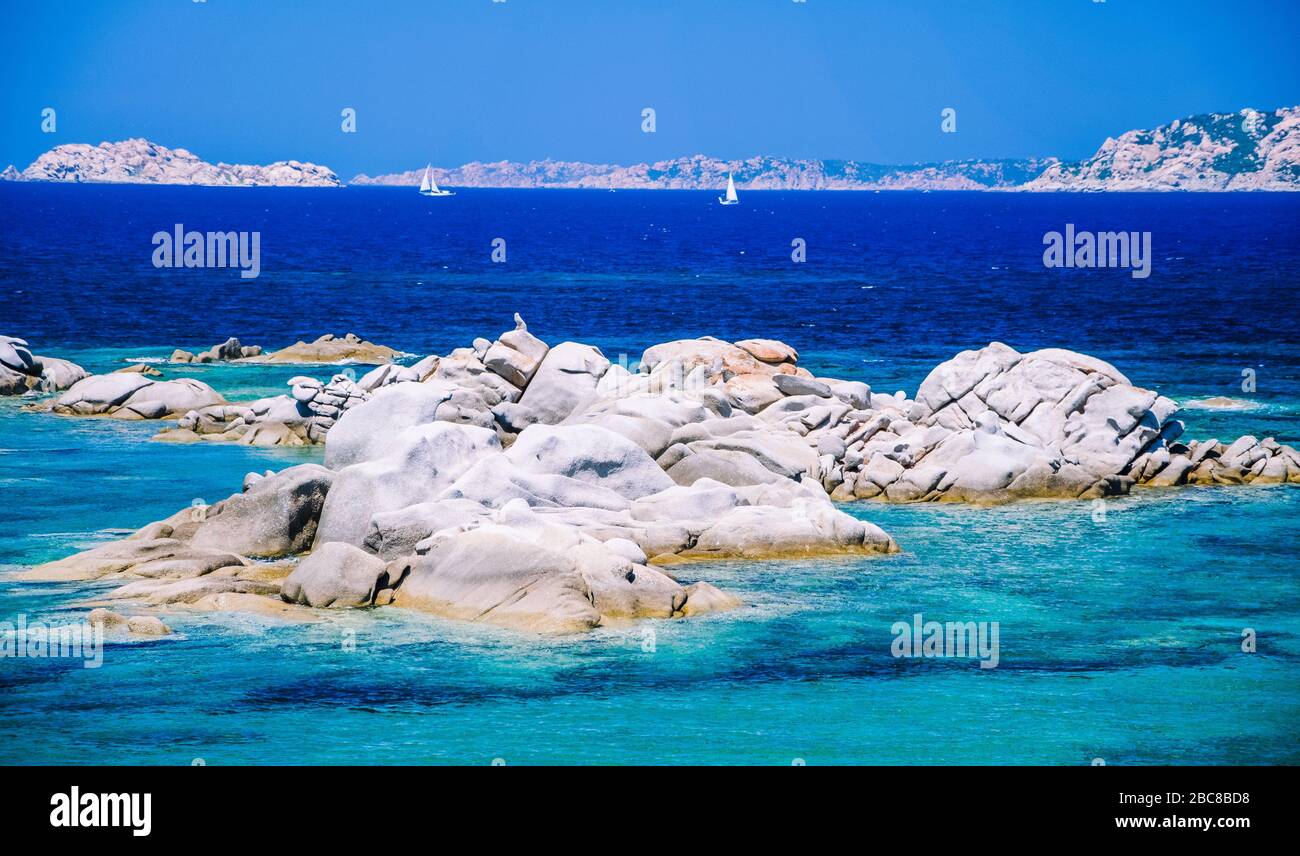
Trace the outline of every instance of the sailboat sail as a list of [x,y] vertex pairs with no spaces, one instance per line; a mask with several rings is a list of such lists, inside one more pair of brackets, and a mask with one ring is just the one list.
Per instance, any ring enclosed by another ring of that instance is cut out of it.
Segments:
[[420,187],[420,194],[425,196],[436,197],[445,197],[455,195],[453,191],[443,190],[438,187],[433,177],[430,163],[424,174]]
[[733,176],[729,173],[725,197],[718,197],[718,202],[723,205],[735,205],[739,203]]

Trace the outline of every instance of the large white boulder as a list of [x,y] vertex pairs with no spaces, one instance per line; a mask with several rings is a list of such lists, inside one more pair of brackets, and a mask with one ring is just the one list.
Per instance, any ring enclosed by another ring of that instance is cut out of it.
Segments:
[[89,376],[88,372],[80,366],[68,360],[45,356],[40,356],[36,358],[41,367],[41,373],[35,388],[43,392],[54,392],[64,390],[81,380]]
[[487,348],[482,357],[483,365],[521,390],[526,387],[549,350],[545,343],[529,332],[522,318],[516,313],[516,328],[501,335],[498,340]]
[[[758,358],[746,348],[712,337],[707,336],[696,339],[678,340],[653,346],[644,351],[640,363],[642,372],[650,372],[672,363],[679,364],[682,371],[687,372],[703,367],[711,378],[755,373],[772,374],[778,370],[775,365]],[[762,340],[748,340],[752,348],[765,355],[777,356]]]
[[382,456],[347,466],[338,471],[325,502],[315,540],[316,545],[337,540],[359,546],[364,542],[374,515],[434,500],[481,459],[501,456],[501,447],[495,433],[483,428],[446,422],[433,422],[412,427],[395,436]]
[[636,499],[673,486],[672,481],[645,450],[627,438],[600,426],[583,424],[555,426],[536,424],[523,431],[505,454],[506,458],[519,469],[527,473],[560,475],[610,490],[628,499]]
[[437,421],[440,408],[452,399],[456,389],[447,384],[433,382],[429,383],[398,383],[376,390],[370,399],[347,410],[340,416],[326,436],[325,465],[335,469],[383,457],[398,437],[409,428]]
[[365,549],[379,556],[389,559],[414,554],[418,544],[436,532],[459,527],[467,527],[489,519],[492,512],[486,505],[468,499],[459,498],[435,500],[408,506],[397,510],[377,513],[371,517],[363,545]]
[[631,501],[621,494],[599,483],[566,475],[523,469],[505,455],[480,459],[439,496],[443,499],[468,499],[489,508],[499,508],[511,501],[518,500],[535,507],[544,507],[622,510],[629,507]]
[[136,419],[152,419],[174,417],[199,408],[226,403],[226,399],[206,384],[190,377],[167,381],[155,381],[131,394],[111,415],[119,418]]
[[105,375],[93,375],[75,383],[55,401],[52,408],[54,412],[69,415],[109,415],[126,419],[158,419],[183,415],[189,411],[226,403],[226,399],[206,384],[190,378],[162,381],[157,381],[137,373],[112,373]]
[[518,402],[528,413],[531,421],[552,424],[562,421],[582,405],[595,397],[598,383],[611,364],[597,348],[572,342],[563,342],[549,350]]
[[53,408],[55,412],[76,415],[91,415],[108,412],[117,408],[139,390],[154,383],[146,376],[133,373],[113,373],[105,375],[93,375],[76,383],[55,401]]
[[34,375],[39,374],[39,366],[32,354],[26,341],[17,337],[0,336],[0,366],[13,372],[24,375]]
[[788,507],[766,506],[741,506],[727,513],[703,530],[693,546],[679,555],[688,558],[747,558],[758,559],[858,553],[893,553],[899,550],[897,544],[877,526],[851,516],[835,508],[827,501],[799,499]]
[[359,607],[371,605],[379,591],[388,588],[388,577],[384,561],[356,547],[341,543],[328,543],[322,545],[301,561],[283,582],[280,594],[283,601],[321,608]]
[[[464,531],[456,530],[432,537],[412,562],[393,603],[456,618],[548,633],[582,632],[612,621],[642,618],[667,618],[684,615],[691,592],[661,571],[628,558],[626,544],[605,545],[570,526],[546,521],[520,503],[511,503],[497,514],[497,521]],[[734,601],[714,597],[715,590],[700,590],[695,612],[735,606]]]
[[311,546],[327,495],[336,473],[313,463],[288,468],[270,476],[254,480],[244,492],[236,494],[203,510],[199,517],[201,522],[190,542],[195,547],[227,550],[247,557],[281,557],[303,552]]
[[918,389],[914,418],[919,425],[941,426],[954,432],[883,493],[893,501],[936,499],[979,501],[1037,496],[1086,497],[1119,489],[1136,458],[1178,436],[1183,427],[1172,418],[1178,405],[1158,394],[1132,385],[1124,375],[1103,360],[1061,349],[1046,349],[1023,354],[999,342],[982,349],[963,352],[934,369]]

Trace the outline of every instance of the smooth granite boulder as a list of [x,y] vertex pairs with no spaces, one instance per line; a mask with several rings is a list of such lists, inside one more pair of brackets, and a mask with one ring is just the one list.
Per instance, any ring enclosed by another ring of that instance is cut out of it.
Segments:
[[33,355],[26,341],[18,338],[0,335],[0,395],[22,395],[33,389],[39,392],[51,392],[63,390],[89,375],[83,368],[67,360],[44,356]]
[[[394,604],[465,620],[489,622],[513,628],[548,633],[574,633],[622,620],[682,616],[691,593],[663,572],[627,558],[624,545],[606,546],[571,526],[546,521],[520,503],[511,503],[497,514],[497,521],[464,531],[456,530],[431,538],[409,565],[409,573],[395,593]],[[702,592],[694,611],[728,608],[735,605]]]
[[842,555],[848,553],[892,553],[900,551],[898,545],[876,525],[859,520],[832,507],[828,499],[822,502],[800,498],[788,507],[758,506],[739,507],[729,512],[703,530],[693,546],[679,554],[682,558],[743,558],[764,559],[782,557],[796,558],[817,555]]
[[517,500],[534,507],[579,508],[617,511],[629,508],[630,499],[602,484],[566,475],[520,468],[514,461],[502,455],[485,457],[477,462],[439,496],[444,499],[468,499],[488,508],[498,509],[509,502]]
[[525,388],[549,351],[548,346],[529,332],[522,318],[516,313],[516,329],[505,333],[485,350],[480,359],[486,367],[520,389]]
[[775,376],[755,373],[735,376],[725,382],[724,389],[728,400],[735,407],[747,413],[756,414],[782,398],[784,394],[775,382]]
[[280,594],[283,601],[321,608],[338,608],[368,606],[373,603],[378,592],[389,587],[385,561],[349,544],[333,542],[323,544],[302,560],[283,583]]
[[387,559],[413,554],[417,544],[437,532],[460,527],[467,527],[490,518],[491,510],[483,504],[464,498],[450,498],[419,503],[396,510],[376,513],[371,517],[362,547],[374,554]]
[[41,366],[41,373],[33,388],[41,392],[54,392],[66,390],[76,383],[89,376],[88,372],[80,366],[68,360],[45,356],[39,356],[35,358]]
[[504,456],[516,467],[526,473],[559,475],[604,488],[632,501],[672,486],[673,482],[642,448],[628,439],[600,426],[580,424],[576,425],[550,426],[532,425],[520,434]]
[[382,457],[398,437],[409,428],[437,421],[440,408],[452,400],[455,389],[440,382],[425,383],[399,383],[376,390],[370,399],[347,410],[331,428],[326,441],[325,462],[328,467],[335,469]]
[[106,375],[95,375],[79,381],[57,399],[53,406],[54,412],[75,415],[91,415],[110,412],[116,409],[142,388],[152,385],[153,381],[143,375],[114,373]]
[[670,466],[667,472],[671,479],[678,485],[690,486],[701,480],[715,481],[732,486],[750,485],[780,481],[783,477],[765,466],[754,457],[742,451],[711,449],[696,451],[686,447],[690,453]]
[[[674,442],[674,432],[684,426],[701,422],[716,414],[717,402],[710,397],[710,393],[722,398],[717,392],[706,388],[696,393],[673,389],[657,394],[641,391],[631,391],[621,395],[598,390],[598,397],[570,415],[563,425],[589,425],[601,427],[628,439],[654,458],[658,458]],[[730,410],[724,399],[721,406]]]
[[777,388],[783,395],[792,396],[810,395],[822,398],[830,398],[832,394],[829,386],[817,380],[796,375],[778,374],[772,376],[772,380]]
[[704,367],[711,378],[756,373],[771,374],[777,371],[776,367],[757,358],[746,349],[722,340],[707,336],[696,339],[684,339],[652,346],[644,351],[640,363],[642,372],[652,372],[664,364],[677,363],[688,373],[698,367]]
[[30,375],[39,374],[39,369],[25,339],[0,335],[0,366],[21,374]]
[[747,352],[756,359],[762,362],[774,365],[798,363],[798,353],[794,348],[783,342],[771,339],[748,339],[735,342],[735,346]]
[[367,391],[373,391],[381,387],[397,383],[419,383],[424,377],[419,369],[411,367],[390,363],[379,366],[362,376],[357,382],[359,387]]
[[0,336],[0,395],[21,395],[30,388],[30,382],[41,374],[41,364],[33,356],[25,340],[7,336]]
[[555,424],[566,418],[581,405],[595,397],[598,382],[611,365],[598,348],[571,342],[563,342],[549,350],[518,403],[532,415],[532,421],[547,424]]
[[302,552],[311,546],[327,495],[336,476],[333,471],[315,464],[303,464],[254,481],[243,493],[236,494],[209,507],[190,542],[196,548],[219,548],[250,557],[282,557]]
[[501,446],[494,433],[487,429],[445,422],[435,422],[413,426],[394,437],[382,456],[344,467],[338,471],[326,498],[315,540],[316,545],[337,540],[359,546],[365,541],[374,514],[397,510],[436,499],[480,459],[501,456]]
[[165,381],[157,381],[138,373],[112,373],[105,375],[93,375],[75,383],[55,401],[52,407],[53,412],[65,415],[108,415],[124,419],[158,419],[183,415],[189,411],[226,403],[225,399],[208,385],[190,378]]
[[226,399],[206,384],[190,378],[166,381],[154,381],[134,392],[111,413],[114,417],[132,419],[150,419],[174,417],[199,408],[226,403]]

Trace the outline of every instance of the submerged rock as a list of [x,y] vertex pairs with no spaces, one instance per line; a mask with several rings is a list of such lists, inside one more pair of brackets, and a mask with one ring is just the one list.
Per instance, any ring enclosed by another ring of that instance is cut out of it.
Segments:
[[1219,396],[1183,402],[1183,409],[1202,410],[1240,411],[1256,409],[1260,406],[1257,402],[1245,399],[1240,399]]
[[172,634],[171,629],[155,616],[136,616],[130,617],[122,616],[103,608],[91,610],[86,619],[88,623],[101,625],[106,634],[123,633],[139,636],[162,636]]

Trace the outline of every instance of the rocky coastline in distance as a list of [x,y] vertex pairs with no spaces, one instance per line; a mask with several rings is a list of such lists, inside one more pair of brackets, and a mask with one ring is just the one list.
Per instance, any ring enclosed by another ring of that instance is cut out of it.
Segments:
[[[1050,157],[1018,159],[972,159],[908,165],[882,165],[849,160],[814,160],[758,156],[735,161],[697,155],[632,165],[598,164],[558,160],[475,162],[452,168],[433,168],[433,178],[440,186],[468,188],[640,189],[715,190],[725,185],[730,174],[741,190],[985,190],[1037,192],[1074,191],[1300,191],[1300,107],[1191,115],[1150,130],[1132,130],[1105,141],[1093,156],[1073,163]],[[259,166],[206,163],[185,149],[170,149],[140,138],[115,143],[59,145],[21,171],[11,165],[0,173],[0,180],[240,186],[342,187],[334,171],[316,164],[290,160]],[[424,167],[375,176],[360,173],[349,184],[356,186],[419,186]]]
[[[433,169],[433,179],[441,186],[459,187],[713,190],[725,186],[730,174],[741,190],[988,190],[1040,192],[1057,191],[1300,191],[1300,107],[1287,107],[1268,112],[1251,109],[1189,116],[1150,130],[1133,130],[1106,140],[1092,157],[1074,163],[1053,157],[991,160],[959,160],[914,165],[881,165],[848,160],[806,160],[770,157],[725,160],[699,155],[628,166],[557,161],[473,163],[452,169]],[[381,176],[357,175],[350,185],[418,186],[422,168]]]

